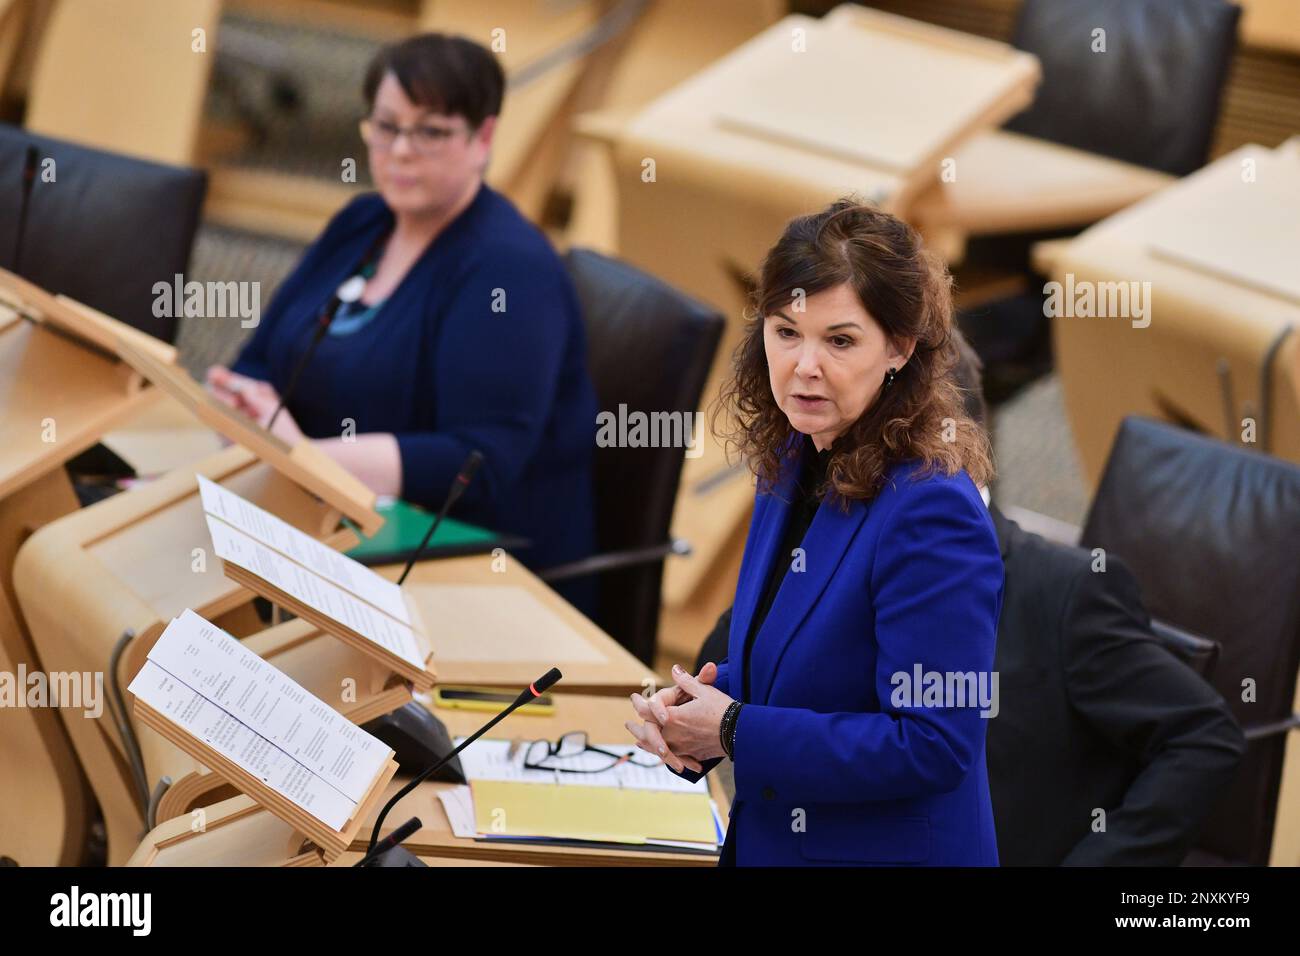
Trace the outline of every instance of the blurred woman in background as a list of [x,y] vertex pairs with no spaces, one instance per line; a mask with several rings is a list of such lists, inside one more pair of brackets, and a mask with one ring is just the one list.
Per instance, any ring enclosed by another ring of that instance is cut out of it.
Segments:
[[[282,285],[232,367],[210,368],[207,381],[215,395],[266,425],[335,294],[343,301],[272,431],[290,443],[309,439],[377,492],[437,509],[471,449],[483,452],[484,464],[455,511],[457,517],[532,541],[520,558],[537,568],[587,557],[594,549],[591,470],[596,403],[586,366],[585,338],[577,300],[560,260],[540,231],[483,181],[504,90],[504,76],[493,54],[469,40],[427,33],[385,48],[373,60],[363,83],[369,114],[360,126],[377,192],[360,196],[335,216]],[[590,597],[580,584],[566,595],[583,605]]]

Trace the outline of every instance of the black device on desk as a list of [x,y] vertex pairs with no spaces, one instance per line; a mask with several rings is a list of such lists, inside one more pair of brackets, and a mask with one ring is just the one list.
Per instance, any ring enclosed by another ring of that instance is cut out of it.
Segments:
[[[413,773],[440,761],[455,749],[448,731],[442,722],[417,701],[413,701],[398,709],[362,725],[362,729],[371,734],[392,748],[401,771]],[[459,758],[455,756],[439,769],[432,779],[439,782],[467,784]]]

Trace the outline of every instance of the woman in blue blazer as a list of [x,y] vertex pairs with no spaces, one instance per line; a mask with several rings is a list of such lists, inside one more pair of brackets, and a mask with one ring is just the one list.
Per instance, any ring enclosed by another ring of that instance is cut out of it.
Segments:
[[736,791],[722,862],[742,864],[997,865],[997,849],[984,753],[986,721],[997,709],[993,662],[1003,574],[995,531],[977,488],[992,472],[986,435],[965,416],[951,371],[957,355],[952,335],[951,279],[909,226],[870,207],[843,200],[822,212],[794,220],[764,261],[756,296],[757,314],[736,354],[734,379],[723,395],[738,424],[732,437],[756,474],[759,486],[733,607],[719,624],[729,629],[727,659],[694,677],[674,667],[675,686],[632,702],[640,720],[627,723],[638,744],[687,777],[707,773],[723,758],[733,759]]
[[[363,94],[370,112],[361,129],[377,191],[360,196],[335,216],[282,285],[231,369],[215,366],[207,375],[214,394],[266,425],[335,298],[343,299],[273,430],[288,443],[308,439],[380,494],[398,496],[436,511],[472,449],[483,452],[483,464],[454,515],[531,541],[519,557],[534,568],[569,563],[591,555],[595,545],[591,473],[597,403],[587,369],[585,334],[576,295],[561,262],[543,234],[483,181],[505,83],[496,55],[467,39],[426,33],[379,50],[366,75]],[[590,582],[573,582],[565,595],[589,610],[593,593]]]

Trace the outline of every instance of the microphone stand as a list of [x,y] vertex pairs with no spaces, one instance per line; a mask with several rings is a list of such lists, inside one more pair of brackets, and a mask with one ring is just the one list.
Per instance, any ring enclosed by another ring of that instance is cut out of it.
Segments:
[[[373,865],[385,853],[397,849],[396,844],[414,832],[414,828],[401,836],[397,835],[414,823],[419,826],[418,820],[409,821],[388,837],[389,846],[382,849],[379,843],[379,833],[385,819],[395,804],[457,755],[521,706],[539,697],[563,677],[558,668],[551,668],[547,673],[531,684],[507,708],[500,712],[448,754],[422,771],[397,792],[384,806],[377,817],[373,827],[367,854],[357,865]],[[408,862],[388,865],[413,865]],[[387,864],[378,863],[381,867]]]

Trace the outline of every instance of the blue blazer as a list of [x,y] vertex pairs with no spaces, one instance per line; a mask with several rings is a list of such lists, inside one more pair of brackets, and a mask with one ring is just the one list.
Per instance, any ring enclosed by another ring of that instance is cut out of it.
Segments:
[[[805,569],[788,571],[751,648],[751,695],[738,717],[734,755],[736,792],[727,839],[739,865],[850,864],[998,865],[996,839],[985,758],[986,721],[976,700],[965,706],[907,696],[901,674],[960,672],[983,676],[990,689],[1004,572],[993,523],[968,474],[919,476],[915,462],[894,466],[876,499],[851,504],[846,514],[834,501],[823,501],[803,541]],[[770,494],[757,495],[732,613],[728,659],[720,665],[717,686],[739,700],[744,641],[769,574],[781,540],[799,466],[795,461]]]

